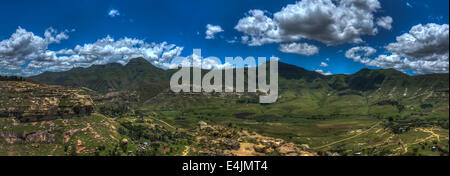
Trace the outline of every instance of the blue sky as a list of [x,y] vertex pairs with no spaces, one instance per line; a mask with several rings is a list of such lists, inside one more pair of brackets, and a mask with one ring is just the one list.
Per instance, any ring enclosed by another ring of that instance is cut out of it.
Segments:
[[[259,0],[232,0],[222,1],[200,0],[183,1],[177,0],[140,1],[132,0],[123,1],[81,0],[44,0],[40,1],[10,0],[0,1],[0,18],[2,22],[0,30],[0,41],[11,39],[11,35],[16,32],[19,26],[27,31],[44,38],[44,31],[50,27],[60,32],[66,31],[68,38],[48,45],[48,50],[56,51],[64,49],[73,49],[78,45],[93,43],[108,36],[117,40],[126,37],[142,40],[148,43],[159,43],[166,42],[183,48],[181,56],[192,55],[192,48],[202,48],[202,56],[215,56],[223,59],[227,56],[256,56],[277,56],[284,62],[296,65],[311,70],[320,70],[334,74],[346,73],[351,74],[363,68],[386,68],[391,66],[384,64],[368,64],[346,57],[346,52],[352,47],[370,47],[377,50],[370,59],[374,59],[379,55],[384,54],[389,55],[393,53],[402,57],[411,59],[408,54],[397,53],[384,47],[396,41],[396,37],[409,32],[413,26],[421,24],[425,25],[431,23],[440,25],[449,24],[449,0],[435,0],[431,1],[421,0],[379,0],[381,7],[372,13],[374,23],[381,17],[390,16],[393,20],[391,29],[383,29],[374,25],[378,32],[372,35],[368,34],[357,35],[364,41],[357,43],[347,41],[331,44],[313,37],[304,37],[298,40],[281,41],[265,43],[259,46],[249,46],[249,43],[243,43],[240,38],[247,33],[235,29],[240,19],[250,16],[249,10],[260,9],[270,18],[274,19],[274,14],[280,11],[289,4],[296,4],[296,1],[286,0],[263,1]],[[294,42],[317,46],[319,51],[312,55],[289,53],[280,51],[280,44],[288,44]],[[448,72],[448,70],[428,71],[397,65],[393,67],[410,74],[416,74],[438,72]],[[215,34],[213,39],[205,39],[206,24],[219,25],[223,31]],[[8,70],[4,64],[3,69],[0,64],[0,73],[6,74],[11,73],[22,74],[17,70]],[[21,60],[10,56],[2,56],[0,52],[0,60]],[[33,56],[27,57],[24,65],[20,65],[20,69],[25,69]],[[448,66],[448,47],[447,52],[443,54],[441,61],[446,61]],[[113,16],[108,13],[112,10],[116,10],[119,14]],[[46,69],[40,67],[32,73],[38,73]],[[327,67],[320,66],[322,62],[326,63]],[[418,61],[423,58],[411,58]],[[448,25],[446,35],[448,40]]]

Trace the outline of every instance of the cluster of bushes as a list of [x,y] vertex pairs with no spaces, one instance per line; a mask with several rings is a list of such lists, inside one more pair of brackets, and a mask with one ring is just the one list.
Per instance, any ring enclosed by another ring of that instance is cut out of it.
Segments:
[[389,105],[394,106],[399,105],[399,102],[398,101],[390,100],[382,100],[384,101],[380,101],[374,104],[377,105]]
[[381,105],[379,106],[389,105],[394,106],[398,109],[399,113],[403,112],[406,109],[404,105],[400,104],[398,101],[390,100],[385,100],[375,103],[375,105]]
[[442,156],[449,156],[448,146],[445,147],[437,143],[439,142],[435,140],[431,142],[433,143],[423,142],[424,143],[419,143],[419,147],[415,147],[409,152],[405,155],[416,156],[421,156],[420,150],[424,151],[426,150],[430,150],[434,152],[439,152],[439,155]]
[[388,117],[388,122],[384,124],[385,128],[390,128],[393,133],[397,134],[401,133],[406,132],[412,127],[422,127],[439,126],[445,129],[449,129],[449,120],[436,120],[416,119],[410,119],[406,118],[400,119],[392,117]]
[[431,104],[422,104],[419,106],[423,109],[426,109],[431,108],[434,106]]
[[131,109],[129,105],[125,103],[116,102],[118,103],[110,103],[96,106],[99,112],[100,113],[107,116],[113,117],[117,117],[117,116],[121,117],[124,114],[128,113]]
[[18,76],[1,76],[0,74],[0,81],[25,81],[25,78]]
[[[146,140],[150,143],[145,150],[139,150],[134,153],[138,156],[152,156],[166,154],[160,152],[165,152],[172,153],[177,151],[175,145],[191,145],[192,141],[186,133],[182,132],[174,132],[168,131],[163,128],[154,128],[139,124],[135,124],[130,122],[122,122],[121,127],[117,130],[121,135],[128,136],[131,140],[136,141]],[[137,121],[143,121],[138,119]]]

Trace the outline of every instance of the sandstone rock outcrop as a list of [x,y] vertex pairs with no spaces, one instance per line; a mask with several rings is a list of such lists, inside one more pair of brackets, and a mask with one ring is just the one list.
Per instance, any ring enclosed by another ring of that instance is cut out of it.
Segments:
[[88,96],[84,90],[59,86],[52,86],[44,85],[23,81],[0,81],[0,118],[5,117],[13,117],[18,119],[23,122],[49,120],[60,118],[69,118],[75,116],[81,116],[90,115],[94,110],[94,105],[92,100],[89,95]]

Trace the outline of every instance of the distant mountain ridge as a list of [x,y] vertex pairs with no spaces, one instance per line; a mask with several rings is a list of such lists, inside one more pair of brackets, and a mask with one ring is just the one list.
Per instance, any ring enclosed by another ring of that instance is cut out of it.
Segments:
[[76,68],[63,72],[47,72],[28,78],[38,82],[50,85],[62,85],[72,87],[84,87],[102,93],[126,90],[139,90],[148,96],[154,96],[169,85],[167,80],[169,80],[171,75],[170,71],[166,71],[155,66],[142,58],[131,59],[125,66],[117,63],[112,63],[104,65],[96,65],[86,68]]
[[[362,97],[370,97],[370,101],[377,101],[387,99],[393,99],[401,101],[403,99],[411,98],[415,101],[425,101],[423,97],[427,93],[428,98],[433,97],[428,93],[435,94],[438,92],[445,94],[441,99],[448,99],[448,93],[449,87],[448,82],[449,78],[449,74],[435,74],[412,76],[405,74],[394,69],[379,69],[375,70],[367,69],[363,69],[351,75],[333,75],[327,76],[292,65],[279,62],[279,83],[280,95],[287,92],[293,92],[296,97],[308,96],[311,99],[310,93],[314,94],[313,99],[318,102],[325,101],[334,95],[345,98],[341,101],[346,101],[346,96],[353,95],[357,95]],[[38,82],[51,85],[60,85],[74,87],[85,87],[96,91],[100,93],[105,93],[114,91],[131,90],[136,91],[146,100],[169,88],[169,81],[171,76],[177,70],[163,70],[153,65],[143,58],[135,58],[125,65],[114,63],[103,65],[95,65],[88,68],[75,68],[71,70],[63,72],[48,72],[28,78]]]

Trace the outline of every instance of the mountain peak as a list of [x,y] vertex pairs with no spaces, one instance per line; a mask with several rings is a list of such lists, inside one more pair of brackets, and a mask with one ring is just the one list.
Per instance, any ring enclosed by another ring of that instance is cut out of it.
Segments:
[[136,58],[130,59],[130,60],[127,64],[127,65],[142,64],[150,64],[150,62],[145,59],[141,57]]
[[400,76],[405,77],[410,76],[406,74],[397,70],[392,68],[388,69],[372,69],[364,68],[354,74],[352,75],[359,76],[363,76],[363,75],[367,76],[373,74],[381,74],[385,76],[395,77]]

